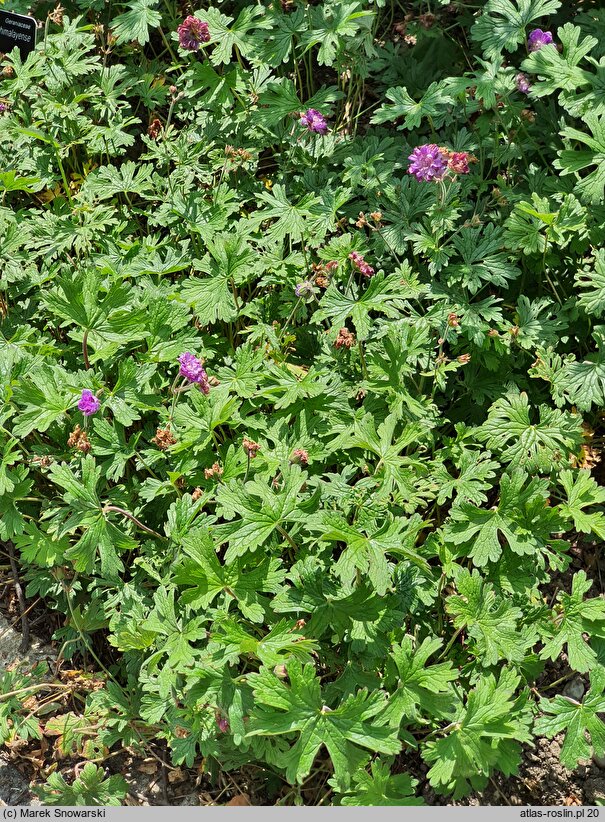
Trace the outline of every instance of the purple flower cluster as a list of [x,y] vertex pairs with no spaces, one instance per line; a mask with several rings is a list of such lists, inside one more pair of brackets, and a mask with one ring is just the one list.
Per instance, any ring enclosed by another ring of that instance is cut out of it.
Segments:
[[476,162],[476,158],[467,152],[455,152],[435,144],[427,144],[415,148],[409,157],[410,163],[407,172],[415,176],[417,180],[427,182],[444,180],[449,170],[453,175],[470,173],[469,162]]
[[192,383],[197,383],[204,394],[208,394],[210,389],[207,373],[203,367],[202,363],[199,359],[189,352],[184,352],[178,358],[180,365],[179,374]]
[[357,252],[352,252],[349,254],[349,258],[353,263],[354,267],[363,275],[369,278],[373,276],[375,272],[374,268],[368,264],[365,260],[363,255]]
[[531,30],[527,40],[527,46],[529,53],[534,52],[539,50],[546,45],[553,44],[553,37],[551,33],[540,29]]
[[309,109],[301,115],[300,120],[301,125],[302,125],[308,129],[308,131],[324,135],[327,133],[328,129],[327,123],[323,115],[318,111],[314,109]]
[[9,106],[7,104],[0,102],[0,114],[7,112],[9,110]]
[[178,26],[177,31],[179,39],[179,45],[184,49],[192,51],[197,51],[202,44],[210,41],[210,34],[208,24],[194,16],[190,15]]
[[100,401],[90,389],[83,389],[80,399],[78,403],[78,408],[86,417],[90,416],[98,411],[100,407]]
[[416,147],[408,158],[410,162],[408,169],[408,173],[414,175],[418,181],[423,181],[427,182],[443,180],[447,173],[448,167],[448,162],[447,157],[442,148],[435,144],[428,144]]

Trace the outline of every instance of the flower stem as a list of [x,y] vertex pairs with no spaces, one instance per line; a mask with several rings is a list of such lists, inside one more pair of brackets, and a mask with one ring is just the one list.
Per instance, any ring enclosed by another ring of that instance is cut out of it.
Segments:
[[147,527],[135,517],[127,511],[117,506],[109,504],[104,506],[102,510],[104,514],[112,511],[118,513],[119,513],[127,518],[137,525],[142,530],[158,538],[164,540],[168,538]]
[[363,349],[363,344],[361,340],[358,340],[358,346],[362,368],[362,372],[364,379],[368,380],[368,374],[366,361]]
[[90,364],[88,356],[87,340],[88,338],[88,328],[84,332],[82,340],[82,350],[85,368],[86,370],[90,370]]

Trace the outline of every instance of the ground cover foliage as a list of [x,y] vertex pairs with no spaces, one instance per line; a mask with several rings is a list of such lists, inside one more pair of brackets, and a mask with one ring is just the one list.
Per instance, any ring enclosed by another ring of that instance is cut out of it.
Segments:
[[[434,792],[450,800],[483,788],[494,773],[515,774],[524,744],[563,733],[562,760],[568,767],[605,750],[605,603],[593,586],[594,567],[570,572],[570,544],[605,536],[605,489],[598,477],[605,388],[605,13],[600,4],[534,0],[439,3],[385,0],[183,3],[172,0],[72,0],[63,7],[7,1],[3,8],[35,14],[42,24],[35,53],[5,55],[0,84],[0,371],[0,539],[15,555],[27,594],[63,616],[53,638],[74,675],[62,684],[45,667],[2,674],[0,738],[9,747],[46,736],[64,761],[89,762],[71,778],[53,772],[41,793],[47,803],[120,803],[125,783],[101,768],[110,752],[164,747],[173,766],[202,764],[209,776],[253,766],[266,786],[266,801],[360,804],[421,804],[409,762],[423,760]],[[580,701],[538,683],[553,660],[590,686]]]

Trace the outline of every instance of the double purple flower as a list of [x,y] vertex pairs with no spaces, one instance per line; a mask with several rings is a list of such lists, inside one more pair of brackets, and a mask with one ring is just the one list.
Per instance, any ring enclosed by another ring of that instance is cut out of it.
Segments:
[[414,175],[418,181],[423,181],[427,182],[443,180],[448,170],[448,158],[437,144],[427,144],[415,148],[412,153],[408,158],[411,162],[408,168],[408,173]]
[[210,34],[208,24],[194,16],[190,15],[178,26],[177,31],[179,39],[179,45],[186,50],[197,51],[202,44],[210,41]]
[[100,406],[100,401],[96,395],[89,389],[84,389],[82,392],[81,397],[78,403],[78,409],[82,412],[85,417],[91,416],[99,410]]
[[302,125],[308,129],[308,131],[324,135],[327,133],[328,129],[327,123],[323,115],[318,111],[314,109],[309,109],[301,115],[300,120],[301,125]]
[[418,181],[430,182],[434,181],[439,182],[444,180],[449,170],[454,175],[469,174],[469,162],[476,162],[476,158],[467,152],[456,152],[435,144],[427,144],[415,148],[409,157],[410,163],[407,170],[409,174],[414,175]]
[[204,394],[209,394],[210,387],[207,374],[200,360],[189,352],[184,352],[178,358],[180,365],[179,374],[192,383],[197,383]]

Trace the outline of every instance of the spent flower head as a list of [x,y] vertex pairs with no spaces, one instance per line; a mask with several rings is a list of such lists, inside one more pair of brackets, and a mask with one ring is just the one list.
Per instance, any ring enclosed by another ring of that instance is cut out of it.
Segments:
[[204,476],[206,480],[212,479],[216,479],[220,478],[223,474],[223,469],[217,461],[209,468],[204,468]]
[[339,330],[338,335],[334,343],[334,347],[337,349],[344,348],[349,349],[353,347],[356,343],[356,336],[345,327],[344,327]]
[[303,449],[295,449],[292,453],[289,461],[292,464],[298,464],[305,468],[308,464],[309,460],[309,455],[307,450]]
[[84,430],[77,424],[67,440],[67,444],[69,448],[75,448],[85,454],[90,452],[91,446],[86,431]]
[[448,168],[455,174],[465,174],[469,173],[469,156],[468,152],[448,152],[447,159]]
[[83,389],[78,405],[78,409],[87,417],[92,415],[98,411],[100,407],[100,401],[90,389]]
[[242,447],[248,458],[253,459],[261,449],[261,445],[245,436],[242,442]]
[[147,132],[148,136],[153,140],[157,140],[160,135],[162,131],[162,123],[158,118],[154,118],[148,127]]
[[209,42],[210,38],[209,28],[207,23],[194,16],[190,15],[178,26],[177,31],[179,39],[179,44],[184,50],[197,51],[203,43]]
[[169,426],[165,428],[157,427],[156,434],[151,440],[161,451],[164,451],[171,446],[175,444],[177,441],[172,434]]

